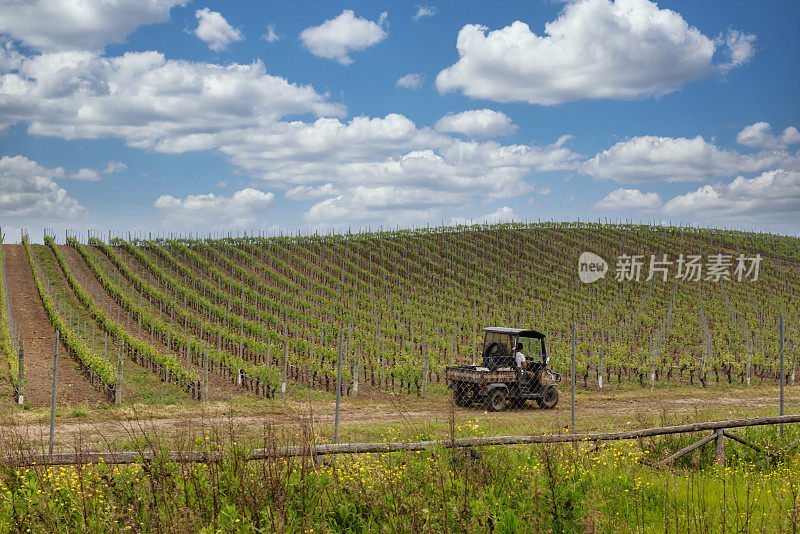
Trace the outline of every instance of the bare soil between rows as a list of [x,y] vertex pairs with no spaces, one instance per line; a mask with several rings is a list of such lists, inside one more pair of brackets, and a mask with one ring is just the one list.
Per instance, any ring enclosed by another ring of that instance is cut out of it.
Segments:
[[[50,406],[51,402],[55,333],[38,294],[23,245],[4,245],[6,274],[12,305],[12,314],[21,331],[24,347],[26,384],[25,389],[25,399],[34,407]],[[106,403],[103,396],[82,373],[77,362],[62,353],[57,374],[57,403],[62,404],[95,406]]]

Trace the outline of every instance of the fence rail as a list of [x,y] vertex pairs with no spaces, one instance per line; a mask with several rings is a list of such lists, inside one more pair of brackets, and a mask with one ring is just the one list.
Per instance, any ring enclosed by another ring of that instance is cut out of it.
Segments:
[[[757,418],[693,423],[681,425],[611,433],[519,435],[406,442],[348,443],[334,444],[316,444],[255,449],[249,453],[247,460],[257,460],[304,456],[310,457],[335,454],[387,453],[403,451],[421,451],[432,447],[455,448],[528,444],[592,442],[636,439],[645,437],[712,430],[716,433],[722,429],[792,423],[800,422],[800,414]],[[227,453],[218,451],[211,452],[199,451],[110,451],[99,452],[22,455],[0,457],[0,466],[65,465],[74,465],[95,463],[118,464],[128,464],[162,459],[182,463],[200,462],[207,463],[221,461]],[[704,437],[702,445],[712,440]]]

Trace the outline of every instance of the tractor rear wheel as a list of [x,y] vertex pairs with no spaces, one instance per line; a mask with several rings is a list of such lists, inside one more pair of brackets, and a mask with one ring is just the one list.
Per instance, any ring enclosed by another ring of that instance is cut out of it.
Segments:
[[487,397],[485,401],[486,409],[491,412],[495,412],[503,410],[506,406],[506,399],[507,395],[505,389],[498,388],[491,391]]
[[537,403],[540,408],[547,409],[554,409],[558,402],[559,396],[557,389],[551,386],[547,386],[540,397],[536,399]]

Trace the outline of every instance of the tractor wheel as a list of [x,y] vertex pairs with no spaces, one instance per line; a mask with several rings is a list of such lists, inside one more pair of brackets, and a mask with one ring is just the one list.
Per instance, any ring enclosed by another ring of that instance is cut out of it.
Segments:
[[471,405],[473,400],[470,396],[471,391],[471,387],[462,384],[458,384],[455,388],[453,393],[454,397],[454,401],[457,406],[462,407],[467,407]]
[[486,398],[485,403],[487,411],[493,412],[497,412],[503,410],[506,406],[506,399],[507,395],[505,389],[498,388],[493,390]]
[[542,393],[541,397],[537,398],[536,401],[540,408],[547,409],[553,409],[557,405],[559,397],[558,390],[551,386],[548,386]]

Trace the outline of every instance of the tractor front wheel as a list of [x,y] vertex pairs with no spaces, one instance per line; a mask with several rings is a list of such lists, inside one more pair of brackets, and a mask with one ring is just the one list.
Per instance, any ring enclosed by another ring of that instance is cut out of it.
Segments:
[[491,391],[487,397],[485,403],[487,411],[493,412],[497,412],[503,410],[506,406],[506,399],[507,395],[505,389],[498,388]]
[[552,386],[547,386],[539,398],[535,399],[540,408],[549,409],[554,409],[558,402],[559,396],[557,389]]

